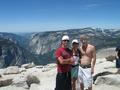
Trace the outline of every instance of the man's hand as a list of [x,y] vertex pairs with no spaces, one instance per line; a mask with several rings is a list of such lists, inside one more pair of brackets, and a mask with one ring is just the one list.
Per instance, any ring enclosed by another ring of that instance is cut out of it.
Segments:
[[68,59],[68,64],[72,64],[74,62],[72,57]]
[[59,57],[58,59],[61,65],[62,64],[72,64],[73,62],[73,58],[63,59],[63,57]]

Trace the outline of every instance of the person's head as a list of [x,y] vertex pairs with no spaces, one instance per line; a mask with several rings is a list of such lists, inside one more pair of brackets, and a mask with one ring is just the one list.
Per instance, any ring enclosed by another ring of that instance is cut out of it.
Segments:
[[88,39],[90,38],[86,35],[81,35],[80,38],[80,40],[83,45],[87,45],[88,43]]
[[67,47],[68,45],[69,40],[69,36],[68,35],[64,35],[62,38],[62,39],[61,43],[63,47]]
[[78,49],[79,43],[77,39],[74,39],[72,42],[72,47],[76,49]]

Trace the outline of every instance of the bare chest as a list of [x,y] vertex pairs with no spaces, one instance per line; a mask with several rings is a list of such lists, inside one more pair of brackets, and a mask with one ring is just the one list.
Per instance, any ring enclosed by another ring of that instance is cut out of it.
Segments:
[[87,49],[81,48],[81,53],[84,57],[84,55],[91,57],[93,53],[93,50],[89,47],[85,48]]

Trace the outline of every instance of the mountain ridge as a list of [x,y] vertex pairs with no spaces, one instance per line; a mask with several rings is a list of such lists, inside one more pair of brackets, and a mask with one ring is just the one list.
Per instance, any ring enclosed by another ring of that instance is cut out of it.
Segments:
[[89,27],[85,28],[77,29],[72,29],[57,31],[50,31],[42,32],[28,33],[24,33],[23,35],[8,33],[0,33],[0,37],[1,37],[10,41],[13,43],[14,43],[19,47],[23,48],[24,49],[25,57],[28,58],[28,57],[33,58],[32,60],[28,60],[28,61],[32,61],[36,63],[37,64],[46,64],[50,63],[55,62],[54,51],[55,53],[56,48],[58,48],[61,42],[61,40],[62,36],[68,34],[70,38],[70,42],[69,46],[71,47],[71,41],[74,39],[78,39],[80,42],[80,35],[85,34],[89,36],[90,38],[90,43],[95,45],[97,50],[102,48],[115,47],[119,44],[120,38],[120,29],[108,29],[94,28]]

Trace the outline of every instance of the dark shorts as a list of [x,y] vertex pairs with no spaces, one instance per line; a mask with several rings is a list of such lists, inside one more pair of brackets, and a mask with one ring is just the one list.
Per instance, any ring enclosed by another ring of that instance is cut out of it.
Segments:
[[57,73],[56,80],[56,85],[55,90],[72,90],[71,83],[71,73],[69,72],[65,73]]
[[116,59],[116,68],[120,68],[120,58],[118,59]]

